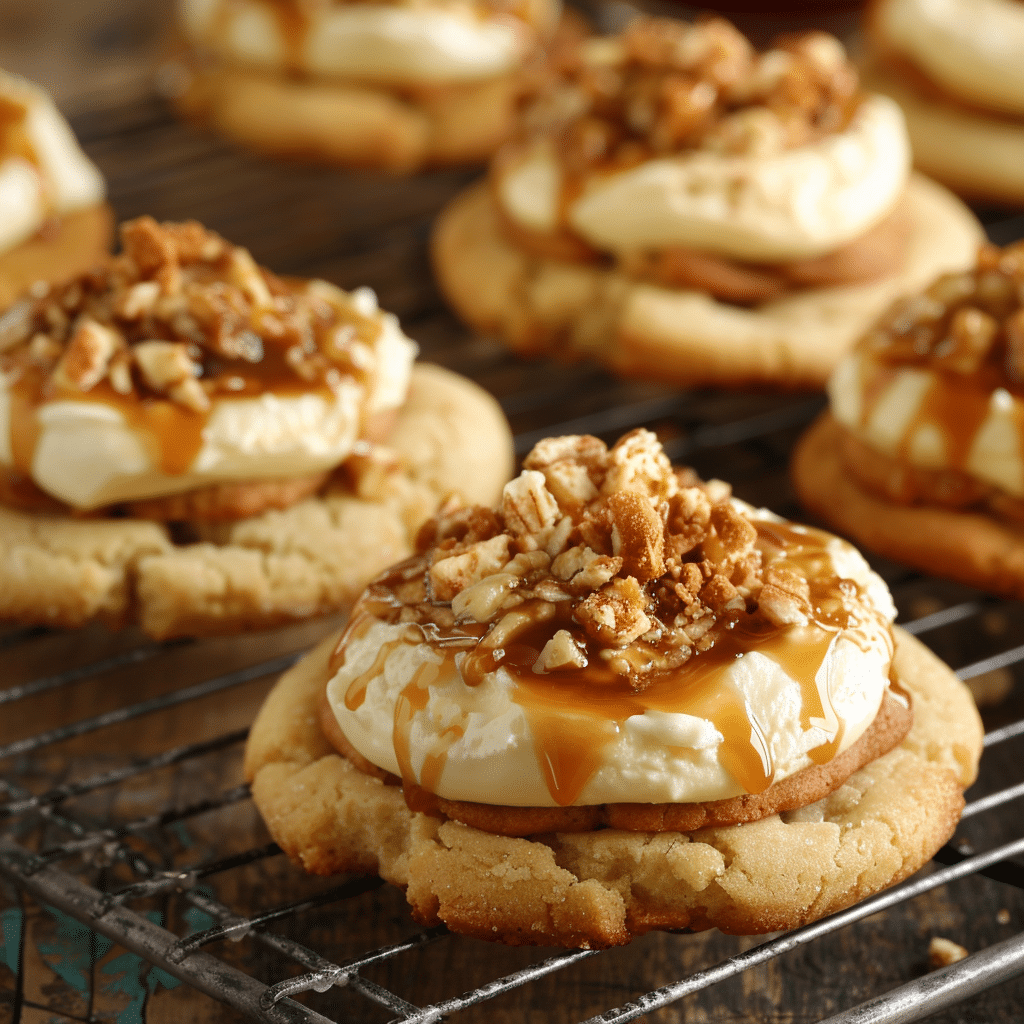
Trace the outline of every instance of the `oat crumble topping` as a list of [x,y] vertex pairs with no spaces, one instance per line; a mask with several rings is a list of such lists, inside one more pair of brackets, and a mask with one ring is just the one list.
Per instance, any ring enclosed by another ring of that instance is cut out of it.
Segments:
[[372,584],[364,597],[383,618],[416,624],[442,642],[479,641],[494,651],[542,621],[554,623],[533,671],[554,672],[583,668],[596,651],[610,669],[641,689],[653,673],[677,668],[743,619],[765,630],[816,621],[842,626],[855,621],[861,601],[856,584],[836,578],[830,562],[817,565],[817,582],[777,561],[765,564],[757,525],[731,501],[730,487],[720,481],[702,482],[690,469],[673,469],[654,433],[640,428],[623,437],[610,449],[594,436],[568,436],[542,440],[525,459],[521,474],[506,485],[500,509],[448,507],[420,530],[417,556]]
[[879,361],[896,365],[915,365],[965,376],[984,374],[988,383],[1021,393],[1024,386],[1024,243],[1019,242],[1004,248],[985,243],[980,249],[976,268],[965,272],[944,274],[921,294],[899,300],[864,339],[863,346]]
[[649,158],[697,148],[728,155],[768,155],[812,142],[845,127],[860,99],[857,73],[837,39],[820,31],[781,37],[771,50],[758,54],[740,32],[724,19],[710,18],[691,24],[669,18],[636,18],[618,37],[582,40],[559,60],[548,90],[536,98],[526,112],[527,130],[555,133],[558,156],[570,172],[583,173],[600,166],[629,166]]
[[196,413],[206,413],[217,394],[258,394],[268,386],[291,391],[335,386],[346,376],[365,381],[374,368],[373,344],[381,330],[380,316],[361,313],[353,296],[324,281],[289,282],[258,266],[246,249],[233,245],[196,222],[159,224],[150,217],[140,217],[121,226],[123,252],[106,265],[61,286],[42,286],[0,316],[0,369],[15,372],[29,370],[42,378],[40,399],[90,393],[104,381],[120,399],[166,398]]

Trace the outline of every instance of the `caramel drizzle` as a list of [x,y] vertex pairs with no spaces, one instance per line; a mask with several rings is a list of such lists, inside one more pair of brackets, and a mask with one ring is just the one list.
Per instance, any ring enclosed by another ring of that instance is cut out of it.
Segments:
[[[928,368],[932,377],[918,407],[897,442],[896,457],[912,464],[911,452],[913,440],[922,427],[932,427],[943,437],[945,460],[949,469],[961,472],[969,472],[967,463],[978,434],[988,418],[992,391],[998,384],[986,388],[983,381],[965,381],[963,375],[950,373],[937,368]],[[866,360],[862,365],[861,382],[863,394],[859,427],[866,428],[877,406],[899,374],[898,367]],[[1012,411],[1020,451],[1024,454],[1024,414],[1019,397],[1015,396]]]
[[[188,472],[202,448],[205,428],[213,411],[196,412],[168,398],[118,393],[105,378],[86,391],[56,388],[23,351],[7,354],[0,367],[8,373],[11,401],[9,432],[15,470],[31,477],[31,467],[41,430],[38,412],[43,405],[58,401],[100,403],[116,409],[145,445],[152,462],[166,475],[181,475]],[[248,398],[264,393],[286,396],[313,393],[333,402],[336,394],[327,382],[316,384],[302,380],[292,372],[279,352],[269,346],[261,362],[252,364],[235,361],[222,372],[208,378],[210,398],[224,400]]]
[[[776,522],[755,522],[764,547],[785,551],[785,561],[808,578],[814,619],[807,627],[775,626],[746,614],[721,633],[712,649],[694,655],[679,669],[655,673],[641,690],[607,666],[592,643],[567,612],[545,601],[519,606],[530,625],[499,648],[478,622],[444,628],[411,624],[401,636],[383,645],[369,668],[349,683],[344,705],[353,711],[363,704],[368,684],[381,673],[388,658],[399,647],[427,642],[442,660],[423,664],[403,690],[394,710],[393,743],[403,782],[435,793],[451,746],[464,734],[464,720],[433,740],[417,780],[410,753],[413,719],[428,706],[430,684],[457,672],[468,687],[475,687],[500,666],[514,679],[512,698],[527,715],[538,764],[552,799],[559,806],[573,805],[601,765],[604,750],[620,733],[627,718],[652,710],[690,715],[710,721],[724,738],[717,752],[722,764],[747,793],[762,793],[776,777],[766,730],[727,675],[737,661],[755,651],[775,662],[800,685],[802,700],[800,718],[802,729],[820,728],[826,737],[808,753],[813,763],[824,764],[837,755],[845,730],[833,704],[833,678],[827,662],[840,635],[866,645],[863,625],[848,612],[846,598],[857,592],[855,583],[835,577],[825,548],[827,535]],[[362,638],[377,619],[395,621],[401,606],[391,590],[404,571],[400,565],[390,576],[376,582],[359,606],[331,661],[331,675],[343,666],[348,639]],[[547,674],[532,671],[544,643],[559,629],[568,629],[588,657],[585,668]]]

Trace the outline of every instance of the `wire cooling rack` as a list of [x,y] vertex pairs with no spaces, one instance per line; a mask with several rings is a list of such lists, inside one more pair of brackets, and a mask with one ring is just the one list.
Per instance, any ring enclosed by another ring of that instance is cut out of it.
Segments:
[[[509,949],[415,926],[400,893],[372,878],[311,879],[287,863],[260,824],[239,771],[246,726],[274,679],[334,624],[323,621],[231,640],[154,643],[131,631],[112,635],[97,627],[70,633],[31,627],[0,631],[0,1021],[118,1020],[403,1021],[625,1022],[634,1020],[813,1021],[1009,1020],[1024,1008],[1024,987],[1012,980],[1024,970],[1024,835],[1016,802],[1024,793],[1024,698],[1017,680],[1024,655],[1024,608],[875,559],[895,595],[902,623],[983,690],[1009,692],[987,715],[986,755],[958,835],[930,868],[905,884],[822,922],[774,938],[658,933],[606,952]],[[345,285],[372,284],[430,358],[476,378],[498,396],[513,425],[519,454],[548,433],[591,432],[610,440],[639,424],[657,429],[673,459],[732,482],[738,496],[799,518],[785,473],[792,442],[823,406],[821,397],[685,392],[614,380],[594,368],[522,363],[458,328],[432,287],[424,253],[431,215],[471,174],[434,174],[399,182],[263,163],[174,121],[158,100],[98,101],[74,126],[107,176],[119,216],[200,217],[280,272],[323,275]],[[942,970],[926,973],[927,945],[933,935],[955,940],[973,955]],[[1001,243],[1024,234],[1024,223],[995,213],[988,216],[991,235]]]

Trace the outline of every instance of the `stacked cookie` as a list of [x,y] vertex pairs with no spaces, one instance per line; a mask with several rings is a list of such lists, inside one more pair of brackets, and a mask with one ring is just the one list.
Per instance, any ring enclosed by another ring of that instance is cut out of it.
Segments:
[[459,197],[440,217],[434,237],[434,267],[452,305],[475,329],[501,337],[518,351],[592,356],[620,372],[686,384],[767,382],[792,387],[820,386],[854,340],[897,295],[922,286],[941,270],[966,267],[981,236],[975,219],[956,199],[930,181],[909,175],[909,150],[901,113],[889,99],[860,91],[856,73],[836,39],[817,32],[790,38],[761,55],[728,23],[635,19],[618,37],[583,39],[564,59],[553,86],[528,110],[519,138],[498,154],[489,180]]
[[525,68],[554,33],[560,12],[558,0],[534,0],[513,4],[467,0],[432,0],[423,3],[335,2],[331,0],[213,0],[179,0],[180,25],[193,49],[186,61],[184,81],[177,81],[178,101],[186,112],[207,119],[222,131],[245,144],[270,153],[311,158],[337,164],[407,171],[428,165],[476,162],[486,158],[509,134],[516,100],[524,87]]
[[405,889],[416,919],[491,940],[600,948],[624,942],[655,927],[757,932],[792,927],[840,908],[915,871],[951,835],[981,750],[981,726],[966,687],[916,640],[890,628],[894,610],[886,587],[847,543],[732,500],[727,486],[672,469],[652,434],[637,430],[609,449],[595,437],[556,437],[537,445],[496,508],[466,508],[443,514],[421,532],[418,554],[375,579],[357,604],[348,628],[283,676],[255,722],[246,755],[253,794],[276,841],[309,871],[374,871]]
[[284,280],[257,266],[248,253],[195,223],[161,225],[146,217],[122,226],[122,254],[93,271],[18,301],[3,317],[5,347],[0,357],[0,615],[73,627],[97,616],[116,625],[134,619],[155,637],[236,631],[337,610],[352,600],[373,573],[406,553],[418,527],[450,493],[495,496],[511,470],[509,430],[495,401],[467,380],[436,367],[413,366],[415,347],[367,288],[348,293],[324,281]]
[[1024,476],[1021,384],[1024,379],[1024,245],[983,247],[973,270],[941,276],[922,294],[907,297],[889,311],[838,368],[830,384],[831,409],[801,442],[794,460],[794,479],[803,504],[870,548],[926,570],[1014,598],[1024,597],[1024,543],[1020,533],[1024,515]]
[[876,0],[868,10],[869,76],[871,83],[897,100],[904,110],[917,166],[961,193],[972,198],[1019,204],[1024,200],[1024,176],[1020,170],[1024,156],[1024,69],[1019,58],[1024,39],[1024,9],[1013,0],[990,0],[929,3],[924,0]]

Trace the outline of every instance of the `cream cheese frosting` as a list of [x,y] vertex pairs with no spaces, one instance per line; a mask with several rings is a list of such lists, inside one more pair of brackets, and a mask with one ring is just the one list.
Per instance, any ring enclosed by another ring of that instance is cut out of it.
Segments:
[[[353,746],[372,763],[401,776],[392,737],[395,717],[409,680],[428,671],[433,675],[428,702],[414,713],[409,737],[411,762],[417,781],[422,779],[424,763],[437,753],[442,736],[455,733],[435,792],[444,798],[516,806],[556,806],[538,757],[529,715],[516,700],[514,679],[503,668],[489,674],[480,686],[468,687],[434,647],[400,643],[405,626],[379,623],[349,646],[345,664],[328,685],[328,699],[342,729]],[[746,792],[722,762],[723,735],[705,718],[648,707],[616,724],[613,737],[601,748],[599,764],[575,802],[579,804],[689,802],[723,799]],[[802,689],[781,663],[753,649],[724,672],[719,684],[740,694],[752,720],[762,724],[760,739],[778,781],[812,764],[809,752],[835,734],[824,724],[807,729],[801,726]],[[815,681],[829,692],[832,707],[843,725],[842,752],[858,739],[874,719],[887,687],[891,647],[888,630],[879,625],[866,646],[837,635],[819,667]],[[830,555],[837,572],[864,585],[880,616],[895,617],[886,587],[851,546],[835,538],[830,544]],[[367,683],[367,698],[355,712],[346,708],[345,697],[351,682],[371,670],[391,643],[396,648]],[[587,710],[566,714],[561,727],[571,731],[576,717],[586,720]],[[793,642],[821,640],[812,625]]]
[[[20,78],[0,72],[0,104],[4,109],[4,129],[0,134],[0,146],[6,141],[7,151],[0,149],[0,251],[7,251],[34,235],[51,216],[71,213],[103,201],[105,193],[104,182],[98,170],[81,150],[72,132],[46,92]],[[12,143],[20,143],[14,152],[9,151]]]
[[[573,230],[596,248],[615,253],[680,245],[747,261],[768,262],[808,258],[824,254],[860,236],[890,212],[905,187],[911,162],[903,117],[896,103],[877,94],[863,100],[846,129],[804,146],[769,155],[731,156],[698,150],[673,157],[648,160],[633,168],[589,177],[580,196],[569,204],[566,217]],[[553,231],[558,223],[562,178],[549,146],[541,142],[498,177],[497,193],[504,210],[511,218],[532,231]]]
[[1024,114],[1024,64],[1020,56],[1024,48],[1024,6],[1013,0],[883,0],[877,7],[875,15],[877,29],[885,43],[908,57],[930,78],[953,95],[996,111],[1017,115]]
[[533,44],[533,31],[515,17],[482,17],[476,4],[465,2],[402,5],[359,3],[339,3],[311,12],[298,42],[293,44],[271,6],[258,0],[179,0],[180,21],[193,41],[238,64],[275,71],[287,71],[296,66],[310,76],[395,84],[430,84],[468,82],[501,75],[516,65]]
[[[43,491],[80,510],[178,493],[226,481],[258,480],[311,475],[339,466],[354,449],[365,416],[397,408],[403,402],[417,348],[401,331],[395,316],[382,313],[382,330],[373,347],[381,382],[369,396],[363,386],[352,381],[340,380],[329,394],[281,395],[266,393],[254,398],[223,398],[214,402],[202,431],[202,444],[186,471],[169,473],[161,468],[160,452],[146,432],[132,425],[116,406],[94,401],[59,400],[42,404],[37,413],[40,429],[31,465],[31,478]],[[10,376],[0,372],[0,464],[12,466]],[[357,297],[364,315],[377,315],[376,297],[370,289],[360,289]]]
[[349,293],[325,281],[284,281],[257,266],[249,253],[193,222],[160,225],[148,217],[122,226],[124,251],[99,272],[21,299],[0,321],[0,465],[30,480],[50,496],[81,510],[172,495],[227,481],[254,482],[287,478],[310,478],[338,466],[404,402],[417,349],[367,287]]

